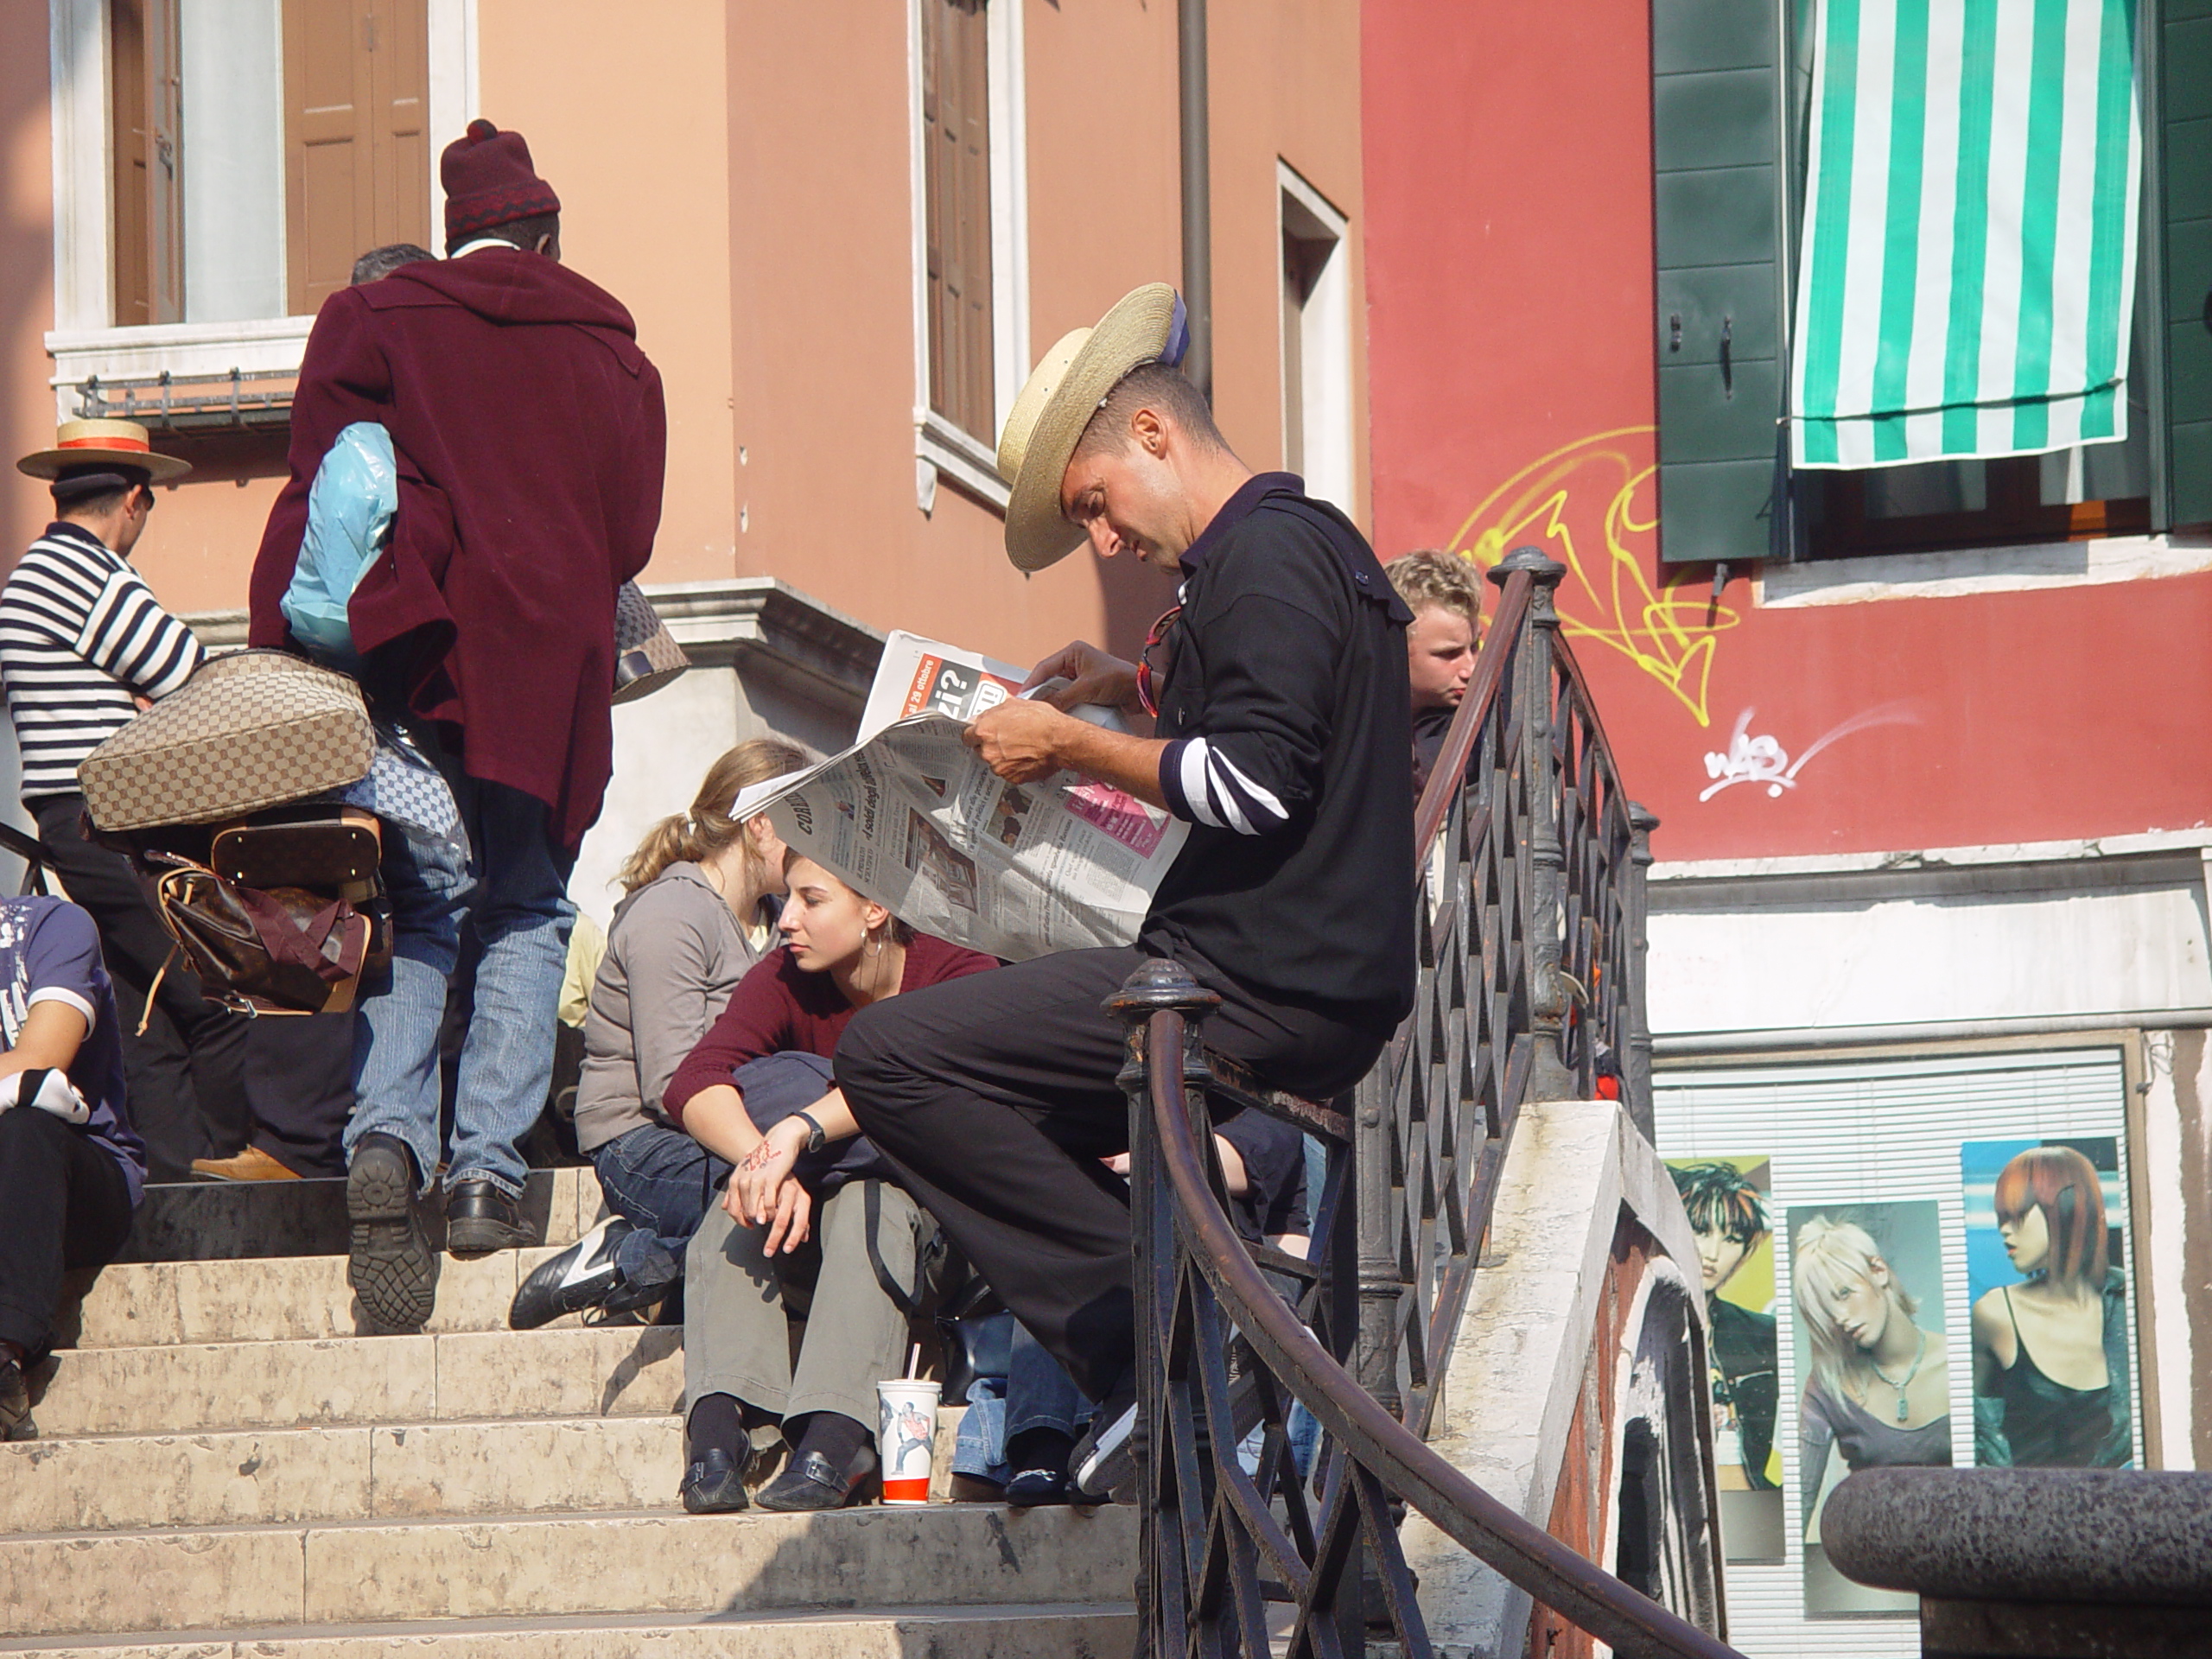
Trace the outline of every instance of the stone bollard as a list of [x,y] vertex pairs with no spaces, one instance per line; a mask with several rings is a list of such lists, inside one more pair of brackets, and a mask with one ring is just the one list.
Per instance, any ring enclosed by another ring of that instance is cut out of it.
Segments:
[[2212,1654],[2212,1473],[2058,1469],[1897,1468],[1862,1469],[1840,1484],[1822,1511],[1822,1535],[1831,1561],[1853,1580],[1920,1596],[1923,1659],[2170,1659]]

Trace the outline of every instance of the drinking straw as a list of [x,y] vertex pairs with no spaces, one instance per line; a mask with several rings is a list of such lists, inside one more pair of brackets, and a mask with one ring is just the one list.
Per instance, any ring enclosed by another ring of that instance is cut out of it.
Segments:
[[917,1340],[912,1346],[909,1361],[905,1375],[905,1380],[914,1380],[918,1374],[920,1347],[920,1343]]

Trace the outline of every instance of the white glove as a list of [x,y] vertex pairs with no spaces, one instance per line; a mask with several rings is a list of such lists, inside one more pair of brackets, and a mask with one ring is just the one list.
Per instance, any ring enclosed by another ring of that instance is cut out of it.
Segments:
[[90,1107],[61,1070],[34,1068],[0,1077],[0,1112],[18,1105],[29,1105],[51,1113],[73,1124],[84,1124],[89,1121]]

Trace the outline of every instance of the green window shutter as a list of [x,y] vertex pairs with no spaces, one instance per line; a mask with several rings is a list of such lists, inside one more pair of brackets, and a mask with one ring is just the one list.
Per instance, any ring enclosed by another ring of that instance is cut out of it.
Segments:
[[1787,554],[1772,543],[1784,352],[1781,302],[1787,245],[1780,208],[1780,48],[1775,0],[1653,0],[1656,338],[1661,556],[1671,562],[1743,561]]
[[2153,205],[2163,228],[2164,271],[2161,291],[2164,356],[2164,524],[2191,524],[2212,521],[2212,0],[2164,0],[2162,22],[2156,36],[2159,109],[2157,119],[2161,200]]

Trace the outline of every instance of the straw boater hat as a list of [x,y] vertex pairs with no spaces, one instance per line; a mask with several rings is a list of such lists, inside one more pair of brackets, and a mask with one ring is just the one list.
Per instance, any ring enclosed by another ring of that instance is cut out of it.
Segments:
[[[118,419],[80,419],[60,423],[54,447],[23,456],[17,463],[19,471],[31,477],[52,480],[71,474],[117,467],[132,467],[156,483],[180,477],[192,471],[189,462],[151,451],[147,427],[135,422]],[[115,487],[123,487],[135,480],[118,472]]]
[[1055,563],[1083,543],[1085,534],[1061,516],[1059,492],[1077,442],[1104,398],[1130,371],[1151,362],[1179,365],[1188,345],[1188,330],[1184,302],[1168,284],[1153,283],[1128,294],[1093,328],[1079,328],[1065,335],[1046,353],[1012,405],[997,450],[997,469],[1012,491],[1007,514],[1006,543],[1011,563],[1024,571],[1037,571]]

